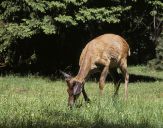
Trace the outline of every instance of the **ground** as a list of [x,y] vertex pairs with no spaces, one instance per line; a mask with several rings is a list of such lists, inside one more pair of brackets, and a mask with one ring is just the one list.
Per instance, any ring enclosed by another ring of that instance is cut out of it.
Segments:
[[26,76],[13,75],[1,76],[0,79],[0,127],[7,128],[17,128],[21,127],[26,128],[50,128],[54,127],[61,128],[77,127],[82,128],[123,128],[163,128],[163,71],[156,71],[148,68],[144,66],[137,66],[133,67],[129,67],[130,78],[129,89],[129,95],[127,103],[124,100],[124,84],[121,85],[118,97],[114,98],[112,97],[114,89],[112,84],[109,80],[105,87],[104,95],[101,98],[99,95],[98,83],[94,81],[87,82],[85,86],[87,92],[91,100],[91,103],[87,104],[84,101],[81,95],[76,106],[71,111],[67,106],[67,98],[66,85],[64,81],[60,80],[53,81],[47,77],[43,77],[30,75]]

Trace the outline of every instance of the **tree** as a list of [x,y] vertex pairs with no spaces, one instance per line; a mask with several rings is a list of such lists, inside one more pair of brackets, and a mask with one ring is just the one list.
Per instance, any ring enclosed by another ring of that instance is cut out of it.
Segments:
[[[101,1],[81,0],[42,0],[3,0],[0,5],[1,10],[0,19],[2,25],[0,27],[0,49],[1,55],[3,55],[5,59],[5,63],[7,63],[12,66],[17,64],[21,61],[23,57],[18,54],[19,41],[25,39],[29,39],[41,34],[48,35],[59,35],[64,33],[65,29],[68,29],[72,27],[81,28],[83,27],[84,29],[88,27],[88,30],[90,30],[90,35],[92,32],[89,25],[94,22],[99,23],[116,23],[120,22],[120,17],[122,13],[130,9],[130,6],[120,6],[120,0],[113,0],[109,1],[105,0]],[[34,55],[34,50],[33,53]]]
[[153,21],[151,25],[152,25],[151,30],[152,28],[151,37],[152,41],[155,43],[156,49],[155,47],[156,55],[155,59],[154,59],[150,61],[149,61],[148,65],[153,68],[159,70],[163,70],[163,30],[162,32],[163,28],[163,3],[160,1],[156,0],[154,1],[150,1],[148,2],[152,5],[153,9],[150,13],[153,17]]
[[[23,64],[30,65],[37,62],[37,66],[45,60],[40,61],[40,57],[43,52],[40,47],[41,43],[34,43],[39,41],[48,39],[48,41],[44,41],[44,46],[41,47],[47,47],[48,51],[52,50],[51,45],[58,49],[59,45],[64,45],[66,48],[67,41],[72,42],[76,41],[78,44],[73,44],[73,50],[75,55],[79,52],[82,42],[88,41],[96,36],[106,32],[114,32],[123,36],[127,39],[131,48],[132,54],[132,58],[131,56],[132,63],[146,63],[150,59],[152,59],[155,55],[155,48],[157,45],[157,40],[160,35],[161,31],[160,26],[162,25],[163,3],[159,0],[129,0],[131,1],[123,0],[102,0],[98,1],[86,0],[3,0],[0,4],[0,58],[2,58],[0,63],[4,63],[14,68],[19,66]],[[70,40],[68,36],[73,35],[74,40]],[[53,44],[48,43],[49,40],[53,40]],[[66,56],[63,60],[61,61],[67,60]],[[44,59],[48,59],[45,56]]]
[[163,32],[162,32],[160,37],[159,37],[157,46],[156,47],[156,58],[150,61],[149,61],[148,65],[153,68],[159,70],[163,70]]

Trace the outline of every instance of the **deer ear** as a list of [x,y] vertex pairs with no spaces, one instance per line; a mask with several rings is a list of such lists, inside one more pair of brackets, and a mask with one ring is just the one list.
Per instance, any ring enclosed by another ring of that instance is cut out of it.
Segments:
[[63,75],[66,81],[71,79],[72,77],[72,76],[60,70],[59,72]]
[[82,91],[82,87],[83,89],[82,83],[76,82],[73,88],[73,95],[77,95],[81,93]]

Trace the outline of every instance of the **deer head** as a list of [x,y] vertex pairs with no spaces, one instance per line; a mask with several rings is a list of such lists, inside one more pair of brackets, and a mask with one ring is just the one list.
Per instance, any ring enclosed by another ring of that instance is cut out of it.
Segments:
[[64,76],[64,77],[67,84],[68,89],[67,90],[69,96],[68,99],[68,104],[69,106],[73,106],[73,105],[75,102],[77,98],[78,98],[82,91],[84,83],[81,83],[77,81],[70,75],[62,71],[59,72]]

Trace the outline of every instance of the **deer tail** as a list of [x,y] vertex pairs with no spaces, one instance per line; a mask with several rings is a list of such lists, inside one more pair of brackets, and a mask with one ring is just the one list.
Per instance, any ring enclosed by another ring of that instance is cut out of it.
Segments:
[[129,48],[128,52],[128,56],[130,56],[131,55],[130,48]]

